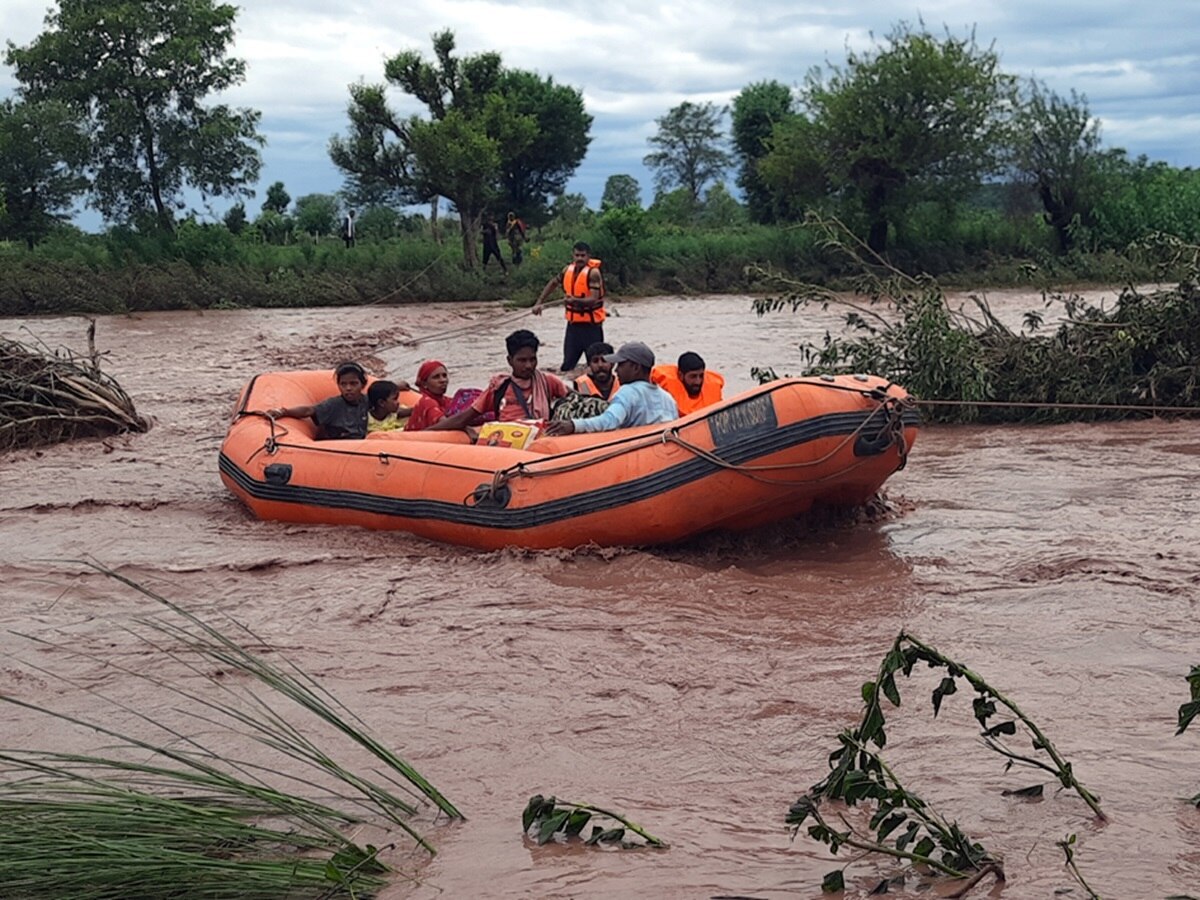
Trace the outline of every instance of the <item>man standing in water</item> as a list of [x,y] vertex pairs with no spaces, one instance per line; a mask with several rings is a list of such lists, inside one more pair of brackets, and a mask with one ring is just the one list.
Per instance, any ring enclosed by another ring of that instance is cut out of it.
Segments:
[[564,267],[561,276],[550,279],[532,308],[533,315],[541,315],[543,303],[560,286],[566,296],[565,313],[567,323],[564,339],[563,361],[559,371],[566,372],[574,368],[580,357],[589,345],[604,340],[603,323],[607,315],[604,306],[605,286],[600,269],[601,260],[591,258],[590,246],[581,240],[574,245],[571,263]]

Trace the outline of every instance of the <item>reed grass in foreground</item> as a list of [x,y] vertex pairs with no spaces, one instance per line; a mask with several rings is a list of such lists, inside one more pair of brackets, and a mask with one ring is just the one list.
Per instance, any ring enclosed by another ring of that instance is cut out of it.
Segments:
[[[240,642],[262,644],[249,630],[231,621],[223,631],[146,588],[104,567],[86,564],[157,602],[163,614],[138,620],[126,631],[163,662],[170,661],[180,677],[155,676],[145,664],[137,669],[35,638],[29,639],[58,653],[82,656],[149,685],[166,702],[153,707],[178,713],[179,723],[146,713],[43,668],[38,671],[95,696],[98,711],[87,719],[42,708],[15,697],[0,695],[0,701],[101,736],[107,749],[96,754],[0,749],[0,895],[8,900],[146,900],[187,897],[199,900],[318,900],[369,897],[384,884],[390,868],[378,858],[382,848],[360,843],[350,830],[369,828],[385,836],[397,828],[428,854],[436,852],[408,819],[429,805],[452,818],[462,818],[457,809],[407,763],[368,734],[364,723],[294,664],[269,661]],[[367,755],[374,770],[369,778],[338,757],[351,752]],[[315,730],[334,734],[339,747],[319,746],[310,735]],[[251,749],[244,760],[223,747],[240,742]],[[137,722],[137,735],[113,722]]]

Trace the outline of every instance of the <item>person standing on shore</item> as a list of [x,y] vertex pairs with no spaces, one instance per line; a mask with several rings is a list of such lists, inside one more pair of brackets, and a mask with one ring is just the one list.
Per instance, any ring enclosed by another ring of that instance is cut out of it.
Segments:
[[603,326],[606,316],[604,301],[606,292],[599,259],[591,258],[591,248],[586,242],[580,241],[573,246],[571,263],[564,267],[560,276],[550,279],[532,308],[533,315],[540,315],[545,301],[558,287],[566,294],[565,313],[567,324],[564,336],[563,359],[560,371],[565,372],[572,370],[588,346],[604,340]]
[[512,265],[520,265],[523,259],[523,252],[522,247],[527,238],[527,230],[524,222],[511,211],[507,215],[505,234],[510,247]]
[[482,266],[485,271],[489,261],[494,256],[499,263],[503,272],[507,275],[507,266],[501,254],[498,239],[499,229],[494,216],[490,215],[485,215],[482,227],[482,233],[483,253]]
[[342,225],[342,236],[347,249],[352,248],[355,244],[355,210],[350,209],[344,218]]

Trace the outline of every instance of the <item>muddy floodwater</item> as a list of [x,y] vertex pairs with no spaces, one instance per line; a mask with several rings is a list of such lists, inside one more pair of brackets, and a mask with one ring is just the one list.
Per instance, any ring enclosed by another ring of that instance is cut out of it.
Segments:
[[[973,667],[1039,723],[1110,814],[1099,823],[1080,800],[1031,770],[1004,773],[1001,759],[979,745],[967,694],[950,697],[934,721],[928,698],[940,674],[921,670],[900,686],[905,705],[892,713],[886,757],[908,785],[1007,862],[1008,884],[970,894],[1010,898],[1083,897],[1054,842],[1075,833],[1079,868],[1105,899],[1200,895],[1200,813],[1182,799],[1200,792],[1200,730],[1173,737],[1189,667],[1200,662],[1200,419],[1035,427],[927,427],[887,491],[895,512],[879,521],[802,523],[653,550],[477,553],[392,533],[256,522],[227,494],[217,476],[217,452],[237,390],[256,372],[362,359],[373,373],[410,377],[427,356],[447,362],[454,387],[476,385],[503,365],[504,312],[482,304],[145,314],[100,319],[96,336],[106,364],[155,425],[148,434],[0,455],[0,691],[34,704],[83,709],[90,701],[27,661],[121,697],[131,679],[64,651],[36,650],[15,631],[89,651],[132,654],[120,629],[147,606],[131,591],[70,561],[91,557],[191,608],[227,612],[288,653],[409,759],[468,816],[462,824],[422,823],[440,854],[428,863],[403,855],[419,880],[389,887],[388,898],[820,897],[821,878],[837,864],[804,834],[792,842],[782,822],[790,802],[824,775],[835,734],[859,717],[861,689],[902,627]],[[726,375],[728,393],[751,386],[751,365],[799,372],[798,342],[840,327],[832,310],[754,317],[744,297],[663,298],[621,302],[607,329],[610,340],[643,339],[669,360],[691,348]],[[620,810],[672,845],[662,853],[532,845],[520,835],[520,810],[538,792]],[[82,348],[87,322],[68,317],[0,321],[0,333]],[[63,746],[60,728],[6,711],[6,744]],[[849,893],[860,897],[893,868],[870,858],[849,868]],[[540,361],[557,365],[563,321],[550,312],[528,323],[547,341]],[[992,293],[993,309],[1010,323],[1042,304],[1036,295]],[[474,323],[473,334],[405,349],[402,339]],[[1043,800],[1019,800],[1000,792],[1047,782]]]

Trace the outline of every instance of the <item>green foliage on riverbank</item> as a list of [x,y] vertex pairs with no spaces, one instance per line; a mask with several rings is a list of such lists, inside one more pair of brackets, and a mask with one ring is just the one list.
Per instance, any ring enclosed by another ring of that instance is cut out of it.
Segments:
[[853,300],[820,287],[773,276],[783,295],[755,302],[760,314],[789,307],[794,311],[812,303],[845,307],[850,337],[828,337],[823,344],[802,346],[808,365],[802,374],[873,372],[905,386],[921,403],[927,420],[948,422],[1063,421],[1120,418],[1139,412],[1200,409],[1200,248],[1165,238],[1144,245],[1143,265],[1152,258],[1172,267],[1183,265],[1184,275],[1176,288],[1145,293],[1127,285],[1111,308],[1095,307],[1076,295],[1046,294],[1046,309],[1063,321],[1051,334],[1038,334],[1048,314],[1030,312],[1021,330],[1014,330],[994,316],[984,300],[976,299],[974,309],[951,309],[936,278],[908,276],[874,256],[836,221],[816,221],[828,247],[839,251],[861,268]]
[[[747,267],[757,265],[807,281],[847,285],[855,270],[841,254],[830,252],[812,231],[798,226],[743,225],[712,229],[666,221],[653,209],[620,208],[585,216],[571,227],[558,222],[532,233],[521,266],[510,265],[506,276],[493,261],[484,272],[466,269],[459,240],[435,241],[420,221],[391,236],[364,237],[351,249],[335,238],[291,237],[289,243],[268,243],[256,227],[234,234],[224,224],[181,223],[174,233],[114,229],[100,236],[62,228],[30,250],[20,243],[0,243],[0,315],[256,307],[307,307],[432,301],[501,300],[528,304],[569,259],[572,242],[583,238],[604,261],[609,291],[617,294],[694,293],[741,293],[766,290],[765,282],[747,275]],[[931,207],[909,221],[892,254],[900,268],[942,276],[948,284],[1023,284],[1032,265],[1048,279],[1111,282],[1129,277],[1128,263],[1104,251],[1056,256],[1051,229],[1034,216],[1014,220],[997,210],[974,207],[947,218]]]

